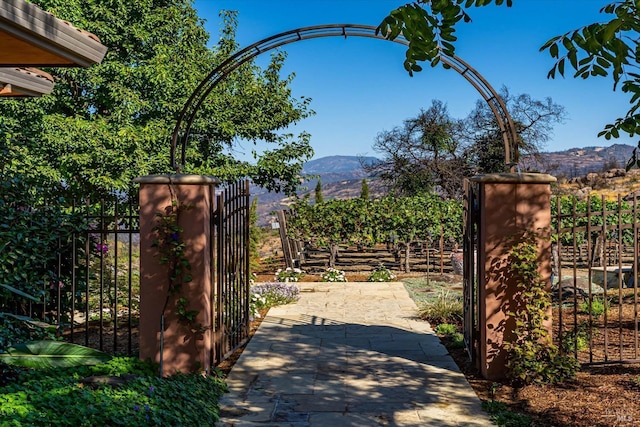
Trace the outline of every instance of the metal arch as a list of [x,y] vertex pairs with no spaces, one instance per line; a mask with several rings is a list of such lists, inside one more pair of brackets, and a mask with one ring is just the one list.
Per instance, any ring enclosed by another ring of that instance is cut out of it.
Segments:
[[[284,45],[304,40],[317,38],[341,36],[345,38],[349,36],[389,40],[376,32],[376,27],[367,25],[353,24],[330,24],[300,28],[277,34],[259,41],[235,53],[216,68],[201,82],[188,99],[180,113],[172,135],[171,144],[171,166],[178,173],[185,164],[186,150],[189,135],[196,115],[201,105],[218,83],[243,64],[261,54]],[[450,56],[442,54],[441,61],[464,77],[480,94],[490,107],[498,123],[503,137],[505,150],[505,163],[511,167],[511,154],[513,151],[515,164],[518,160],[518,139],[513,121],[502,99],[482,76],[469,65],[457,56]],[[408,46],[409,42],[401,35],[392,41]],[[176,163],[176,151],[179,143],[181,151],[181,164]]]

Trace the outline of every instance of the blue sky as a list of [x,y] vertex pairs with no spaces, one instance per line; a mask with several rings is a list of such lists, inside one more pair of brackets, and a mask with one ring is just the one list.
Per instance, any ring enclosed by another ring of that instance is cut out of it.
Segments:
[[[433,98],[446,102],[452,117],[463,118],[469,113],[480,96],[464,78],[454,71],[426,66],[412,77],[403,69],[404,46],[386,41],[356,37],[331,37],[297,42],[281,48],[288,53],[284,74],[294,73],[293,94],[312,98],[311,108],[317,113],[289,130],[295,133],[305,130],[312,135],[311,143],[316,153],[315,158],[333,155],[377,155],[372,148],[376,135],[383,130],[390,130],[430,106]],[[584,80],[571,77],[548,80],[546,76],[554,61],[538,49],[551,37],[593,22],[608,20],[609,16],[598,13],[607,0],[515,0],[512,8],[491,6],[470,9],[473,22],[458,25],[456,54],[474,68],[498,91],[504,85],[514,94],[526,93],[537,99],[551,98],[566,109],[567,118],[564,124],[558,124],[544,150],[555,151],[584,146],[606,146],[617,142],[636,145],[638,139],[623,138],[609,141],[597,137],[598,131],[628,111],[628,98],[620,92],[613,92],[611,79],[595,78]],[[195,7],[211,36],[212,43],[217,40],[220,26],[219,10],[237,10],[239,23],[237,39],[242,47],[278,33],[311,25],[347,23],[377,25],[394,8],[404,3],[400,0],[195,0]],[[236,154],[241,157],[250,153],[253,146],[245,142]],[[259,62],[268,60],[268,53],[259,57]]]

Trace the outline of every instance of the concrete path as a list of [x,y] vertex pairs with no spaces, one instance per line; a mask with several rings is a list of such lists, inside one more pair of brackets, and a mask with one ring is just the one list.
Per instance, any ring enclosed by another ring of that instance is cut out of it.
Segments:
[[409,426],[485,426],[492,425],[480,406],[480,401],[428,323],[416,318],[416,307],[401,282],[388,283],[300,283],[301,299],[294,304],[272,308],[227,378],[230,391],[221,398],[221,420],[216,426],[330,427]]

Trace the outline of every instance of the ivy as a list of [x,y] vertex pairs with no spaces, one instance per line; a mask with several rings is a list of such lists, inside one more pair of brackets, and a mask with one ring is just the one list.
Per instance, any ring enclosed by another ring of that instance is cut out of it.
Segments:
[[511,380],[518,384],[532,384],[559,383],[569,378],[573,378],[579,367],[577,360],[572,356],[562,354],[552,342],[552,338],[544,323],[549,320],[548,312],[551,302],[546,281],[542,279],[538,269],[538,242],[544,238],[541,232],[525,232],[513,244],[508,257],[508,274],[517,281],[517,304],[508,314],[515,320],[514,340],[504,344],[508,354],[507,363],[507,372]]

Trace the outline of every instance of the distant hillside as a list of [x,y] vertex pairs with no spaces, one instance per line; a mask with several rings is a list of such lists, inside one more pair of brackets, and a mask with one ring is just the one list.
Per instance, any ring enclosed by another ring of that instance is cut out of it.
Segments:
[[[323,192],[323,199],[328,200],[338,198],[350,198],[359,196],[361,191],[362,179],[368,177],[361,166],[361,160],[369,163],[378,160],[374,157],[342,156],[330,156],[312,160],[306,163],[303,168],[303,174],[319,176],[322,183]],[[252,198],[258,198],[258,221],[260,225],[267,225],[271,220],[270,212],[287,207],[289,202],[283,193],[270,193],[258,187],[252,186],[250,190]],[[313,198],[317,181],[317,177],[304,183],[297,195],[302,196],[310,193]],[[382,195],[382,190],[376,180],[372,180],[368,182],[371,196]]]
[[[615,144],[608,147],[594,147],[574,148],[562,151],[541,153],[540,160],[528,158],[523,159],[523,163],[527,169],[548,173],[560,178],[564,177],[569,179],[586,175],[590,173],[617,168],[623,168],[630,157],[635,147],[623,144]],[[307,162],[303,168],[303,173],[309,175],[318,175],[321,179],[324,199],[328,200],[336,198],[350,198],[359,196],[361,189],[361,180],[368,177],[361,166],[361,161],[370,162],[376,161],[376,157],[340,156],[328,156]],[[252,186],[251,195],[258,198],[258,209],[259,225],[267,225],[271,219],[270,212],[284,208],[289,202],[282,193],[269,193],[265,190],[258,187]],[[310,193],[313,199],[317,178],[304,183],[298,195],[303,196]],[[384,191],[379,182],[375,180],[368,180],[371,196],[383,195]]]
[[371,164],[379,159],[372,157],[344,156],[335,155],[312,160],[306,163],[303,168],[303,173],[308,174],[346,173],[352,173],[355,171],[361,171],[361,161],[367,164]]
[[574,148],[562,151],[542,153],[540,162],[530,158],[522,160],[527,169],[550,173],[555,176],[563,176],[568,178],[572,178],[585,175],[590,173],[617,168],[624,168],[635,147],[623,144],[614,144],[607,147],[594,147]]

